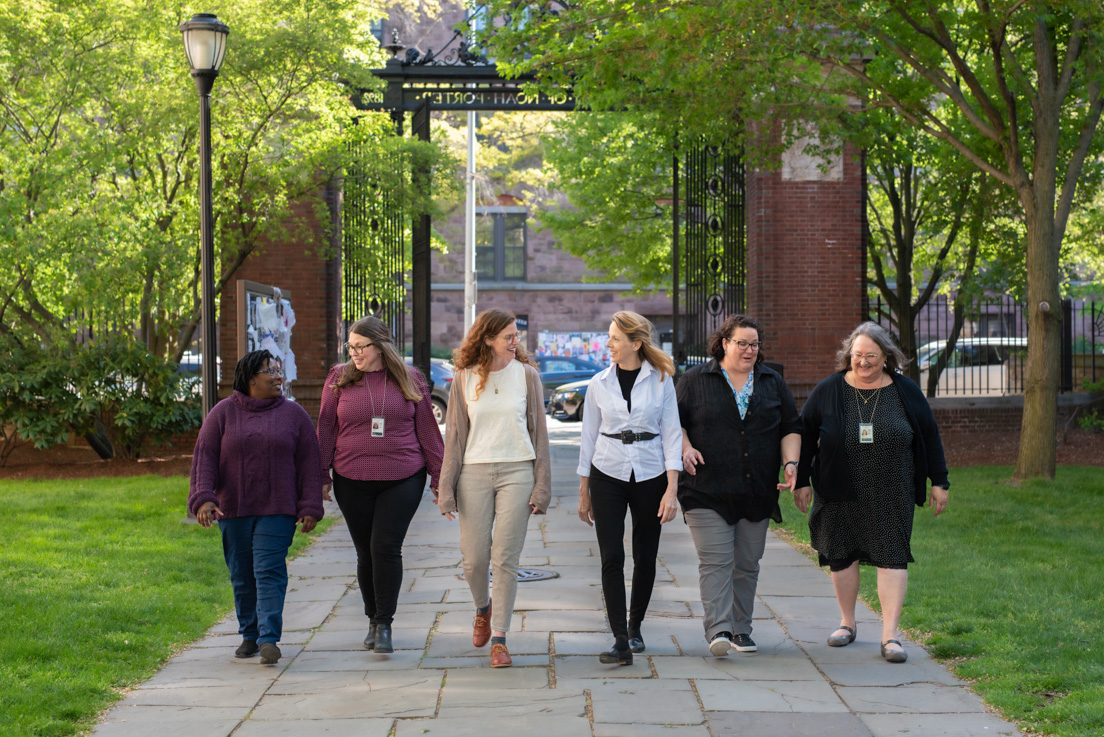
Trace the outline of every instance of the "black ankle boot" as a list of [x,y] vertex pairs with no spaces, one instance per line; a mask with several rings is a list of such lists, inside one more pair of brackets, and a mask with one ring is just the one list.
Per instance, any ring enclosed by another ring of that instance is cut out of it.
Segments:
[[389,623],[380,623],[376,625],[376,635],[374,651],[377,653],[393,653],[392,638],[392,625]]
[[606,652],[600,653],[599,658],[600,662],[604,664],[631,665],[633,662],[633,654],[629,647],[627,640],[623,638],[617,638],[612,648]]
[[376,634],[378,625],[374,622],[371,621],[368,632],[364,640],[364,647],[370,650],[374,649],[376,645],[377,634]]
[[639,625],[630,625],[628,629],[628,644],[631,651],[635,653],[642,653],[645,649],[645,644],[641,634]]

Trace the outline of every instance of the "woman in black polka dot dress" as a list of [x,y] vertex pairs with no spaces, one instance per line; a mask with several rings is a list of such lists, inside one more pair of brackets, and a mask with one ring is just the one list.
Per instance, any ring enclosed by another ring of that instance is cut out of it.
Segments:
[[907,565],[913,561],[910,548],[913,505],[923,506],[927,497],[927,479],[932,479],[931,500],[935,516],[945,509],[949,487],[946,464],[937,428],[929,404],[917,385],[898,372],[906,360],[886,329],[870,322],[862,324],[850,335],[837,355],[840,370],[816,386],[802,409],[803,438],[795,501],[803,513],[812,504],[809,523],[813,547],[818,551],[821,565],[829,565],[841,612],[841,625],[827,640],[831,646],[845,646],[856,638],[855,608],[859,585],[859,563],[870,564],[878,568],[878,588],[883,617],[882,656],[892,662],[904,662],[907,656],[896,634],[907,588]]

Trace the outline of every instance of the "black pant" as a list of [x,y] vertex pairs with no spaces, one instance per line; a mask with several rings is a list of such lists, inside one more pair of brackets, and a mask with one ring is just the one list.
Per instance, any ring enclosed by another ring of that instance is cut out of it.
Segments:
[[[658,513],[661,500],[667,488],[666,473],[644,481],[636,481],[634,475],[626,482],[606,475],[592,465],[590,479],[590,491],[593,514],[602,563],[602,584],[609,624],[616,638],[627,638],[628,624],[638,628],[645,616],[654,584],[661,529]],[[632,515],[632,548],[634,563],[630,606],[626,622],[626,598],[624,572],[625,554],[623,539],[627,509]]]
[[393,621],[402,580],[402,546],[407,530],[421,500],[427,476],[425,468],[411,476],[397,481],[360,481],[345,478],[334,472],[334,491],[336,500],[345,518],[357,552],[357,575],[366,613],[374,622],[389,624]]

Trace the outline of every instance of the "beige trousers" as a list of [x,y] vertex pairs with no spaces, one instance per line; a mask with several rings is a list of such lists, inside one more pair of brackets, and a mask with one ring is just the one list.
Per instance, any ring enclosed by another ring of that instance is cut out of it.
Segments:
[[456,492],[460,531],[460,547],[463,559],[463,569],[477,609],[487,606],[491,599],[488,567],[493,567],[493,606],[491,622],[492,631],[508,632],[516,596],[518,567],[531,511],[529,503],[534,487],[533,460],[520,462],[465,464],[461,469]]

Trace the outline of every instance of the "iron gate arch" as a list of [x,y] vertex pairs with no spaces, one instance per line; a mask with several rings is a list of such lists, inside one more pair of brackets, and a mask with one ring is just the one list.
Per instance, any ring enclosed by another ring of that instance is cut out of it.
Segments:
[[[673,353],[677,366],[687,366],[705,360],[708,335],[729,315],[745,311],[746,249],[745,180],[743,162],[735,149],[701,143],[676,153],[673,164],[672,253],[672,293]],[[462,32],[457,30],[445,48],[435,53],[404,50],[396,35],[386,47],[392,54],[385,67],[371,72],[387,84],[382,91],[362,91],[353,99],[358,109],[391,113],[397,135],[402,135],[406,113],[412,113],[412,133],[423,141],[430,141],[430,111],[574,111],[577,104],[568,89],[554,94],[529,94],[524,88],[534,77],[502,78],[496,65],[470,49]],[[421,214],[411,225],[413,362],[429,377],[430,358],[430,216]],[[393,274],[387,286],[396,289],[390,302],[359,285],[367,279],[355,251],[365,245],[345,239],[343,243],[343,294],[356,305],[377,310],[393,328],[400,351],[405,350],[405,274]],[[380,237],[373,242],[389,265],[404,263],[406,230],[398,204],[381,191],[373,207],[383,213]],[[372,207],[345,199],[344,204],[357,218]],[[427,171],[413,171],[414,187],[426,185]],[[343,305],[346,327],[355,316]],[[680,184],[685,190],[685,200],[679,200]],[[680,249],[680,231],[686,242]]]

